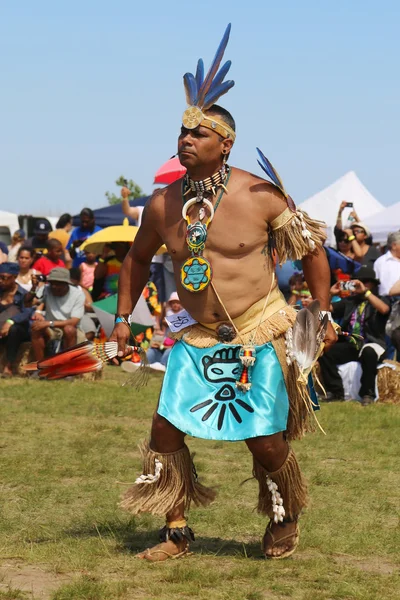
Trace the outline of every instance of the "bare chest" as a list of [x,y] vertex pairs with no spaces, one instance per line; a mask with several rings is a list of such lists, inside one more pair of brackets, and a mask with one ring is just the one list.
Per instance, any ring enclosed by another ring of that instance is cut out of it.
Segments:
[[[208,224],[205,248],[205,253],[211,252],[220,254],[227,258],[237,258],[250,254],[260,247],[264,246],[268,238],[267,225],[258,207],[251,204],[251,200],[246,202],[237,197],[224,194],[215,212],[213,220]],[[168,219],[165,219],[161,234],[173,260],[184,260],[189,254],[186,238],[188,229],[187,224],[182,217],[182,203],[176,203]],[[200,220],[200,206],[196,205],[187,211],[189,219],[192,224]],[[206,224],[207,216],[202,222]]]

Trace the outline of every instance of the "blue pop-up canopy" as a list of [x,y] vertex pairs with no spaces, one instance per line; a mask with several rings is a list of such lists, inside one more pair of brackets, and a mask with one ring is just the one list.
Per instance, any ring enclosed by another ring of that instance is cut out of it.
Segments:
[[[125,216],[122,210],[122,205],[120,204],[108,206],[94,210],[95,222],[97,226],[104,227],[118,225],[122,225]],[[144,196],[130,201],[130,206],[144,206],[150,197],[151,196]],[[80,219],[79,214],[73,217],[73,226],[80,226]],[[130,224],[136,225],[136,220],[129,219]]]

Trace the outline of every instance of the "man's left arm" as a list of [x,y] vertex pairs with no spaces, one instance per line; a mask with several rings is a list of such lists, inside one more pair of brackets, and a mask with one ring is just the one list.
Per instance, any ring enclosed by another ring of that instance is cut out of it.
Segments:
[[[303,257],[302,262],[304,275],[313,298],[319,300],[320,304],[320,310],[325,311],[330,311],[330,278],[330,269],[324,249],[321,247],[312,254],[309,254]],[[337,336],[331,323],[329,321],[325,338],[325,346],[328,350],[337,340]]]

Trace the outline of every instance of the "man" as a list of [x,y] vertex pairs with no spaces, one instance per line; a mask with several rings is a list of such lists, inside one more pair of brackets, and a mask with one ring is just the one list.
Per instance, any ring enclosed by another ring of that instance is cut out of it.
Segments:
[[76,268],[85,260],[85,254],[80,249],[80,247],[85,240],[98,231],[100,231],[102,228],[96,225],[93,211],[89,208],[83,208],[80,214],[80,226],[74,229],[70,236],[67,246],[67,248],[73,260],[73,267]]
[[[373,269],[365,265],[360,268],[354,281],[355,291],[351,297],[344,299],[333,304],[333,318],[340,319],[342,330],[348,335],[340,337],[340,341],[319,359],[325,388],[327,392],[328,401],[343,400],[344,396],[343,384],[337,366],[352,361],[360,361],[362,369],[360,393],[363,407],[370,404],[375,400],[375,380],[377,372],[377,367],[385,352],[386,347],[385,338],[385,327],[390,308],[389,302],[379,297],[377,293],[377,289],[379,282]],[[331,295],[340,294],[340,281],[331,287]]]
[[0,348],[5,346],[6,356],[6,362],[3,372],[3,376],[8,377],[12,376],[18,349],[21,343],[29,340],[29,319],[32,311],[24,305],[25,290],[18,285],[16,281],[19,271],[19,267],[18,263],[6,262],[0,265]]
[[63,249],[62,245],[60,241],[56,239],[49,239],[47,245],[48,249],[46,255],[42,256],[34,263],[33,268],[45,277],[47,277],[52,270],[57,267],[65,268],[65,264],[61,257],[63,253]]
[[48,248],[49,233],[50,233],[52,229],[50,223],[45,219],[37,219],[34,226],[33,237],[28,239],[25,245],[34,249],[36,258],[38,258],[43,255],[47,254]]
[[[206,506],[216,494],[198,482],[185,440],[186,433],[210,439],[244,440],[254,457],[254,473],[259,482],[259,510],[271,518],[262,543],[266,557],[279,559],[292,554],[298,543],[297,519],[306,502],[306,487],[294,455],[285,438],[299,437],[305,428],[293,424],[303,422],[300,413],[304,407],[296,386],[296,375],[286,363],[284,333],[294,321],[294,311],[286,305],[276,286],[273,261],[268,250],[269,239],[273,238],[283,262],[289,253],[292,258],[303,258],[303,267],[313,297],[320,300],[322,310],[329,310],[329,268],[322,246],[323,236],[318,225],[299,212],[290,212],[283,192],[262,179],[226,164],[235,139],[235,123],[228,111],[216,105],[207,106],[210,77],[203,78],[200,60],[197,80],[190,74],[184,75],[192,87],[188,90],[191,106],[185,111],[178,146],[179,158],[188,175],[155,194],[145,208],[140,229],[121,270],[116,325],[110,339],[118,341],[120,357],[124,355],[129,336],[127,320],[147,280],[152,256],[164,242],[172,258],[179,297],[188,314],[182,322],[185,328],[175,334],[178,339],[171,352],[157,411],[154,415],[150,441],[143,449],[143,475],[127,493],[122,505],[133,513],[147,512],[166,516],[167,524],[160,534],[161,544],[139,555],[143,559],[158,561],[186,555],[192,534],[184,518],[191,502]],[[267,486],[276,484],[286,511],[285,521],[271,519],[278,511],[278,495],[271,495]],[[211,82],[213,102],[224,92],[215,93],[222,79]],[[337,338],[329,324],[326,342],[331,344]],[[285,380],[292,394],[288,397]],[[227,43],[228,27],[223,44]]]
[[45,287],[42,300],[32,318],[32,325],[31,334],[35,360],[39,361],[44,359],[46,344],[52,340],[61,340],[64,350],[86,340],[85,336],[79,328],[80,321],[84,314],[85,297],[82,291],[71,284],[68,269],[57,267],[50,272],[47,279],[48,285]]
[[380,296],[394,295],[391,289],[400,279],[400,231],[388,234],[387,243],[387,252],[376,261],[374,267],[376,273],[376,277],[380,280],[379,291]]

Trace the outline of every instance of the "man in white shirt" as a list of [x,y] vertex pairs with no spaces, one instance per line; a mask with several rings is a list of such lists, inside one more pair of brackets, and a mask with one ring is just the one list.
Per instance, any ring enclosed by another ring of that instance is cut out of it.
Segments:
[[379,293],[380,296],[384,296],[389,295],[391,289],[400,279],[400,231],[389,234],[387,241],[388,250],[384,255],[377,259],[374,265],[374,269],[376,273],[376,277],[380,280]]
[[61,267],[56,267],[50,273],[47,278],[48,285],[44,291],[42,304],[38,306],[45,309],[36,311],[32,318],[31,339],[36,361],[44,360],[46,343],[51,340],[62,339],[63,349],[71,347],[80,342],[85,341],[86,337],[78,327],[83,316],[85,299],[83,292],[71,284],[69,271]]

